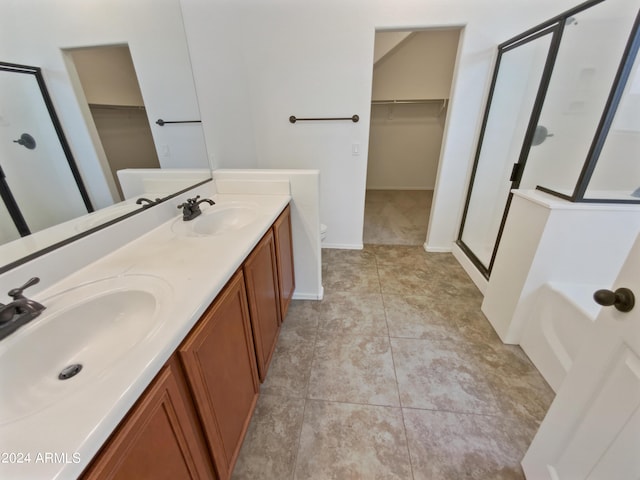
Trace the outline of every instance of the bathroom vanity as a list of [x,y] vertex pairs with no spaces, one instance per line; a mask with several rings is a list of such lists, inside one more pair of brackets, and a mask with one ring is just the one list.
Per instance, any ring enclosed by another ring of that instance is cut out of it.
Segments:
[[[260,382],[264,380],[295,286],[290,196],[282,191],[263,195],[221,194],[212,186],[202,186],[195,193],[214,199],[216,206],[202,205],[202,216],[185,223],[174,206],[184,199],[178,197],[169,205],[155,207],[142,215],[166,218],[144,234],[36,293],[35,298],[47,307],[42,315],[0,343],[2,364],[15,359],[15,373],[3,368],[3,394],[0,423],[0,451],[22,455],[29,462],[0,464],[0,478],[100,479],[105,478],[230,478],[257,400]],[[83,370],[66,381],[51,380],[60,363],[83,363]],[[75,331],[78,321],[87,323],[86,331]],[[35,462],[44,454],[50,454],[50,461]],[[115,228],[126,229],[130,218]]]
[[281,289],[280,285],[294,286],[291,240],[290,210],[288,205],[215,300],[151,384],[83,475],[84,479],[129,478],[230,478],[258,397],[259,381],[264,381],[282,322],[294,288]]

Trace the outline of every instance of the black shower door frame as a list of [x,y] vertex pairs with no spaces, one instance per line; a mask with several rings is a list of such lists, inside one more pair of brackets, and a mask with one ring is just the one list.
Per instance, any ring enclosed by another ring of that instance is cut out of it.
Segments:
[[[513,196],[512,190],[518,188],[524,172],[548,88],[567,20],[574,15],[606,0],[589,0],[518,35],[498,45],[498,52],[484,114],[471,175],[465,201],[461,224],[456,242],[458,246],[485,278],[489,279],[494,263]],[[523,143],[517,160],[513,165],[510,179],[511,185],[490,259],[487,267],[463,240],[463,235],[475,179],[482,150],[482,146],[491,109],[492,102],[499,73],[502,56],[510,51],[548,34],[552,35],[548,53],[526,132],[523,138]]]

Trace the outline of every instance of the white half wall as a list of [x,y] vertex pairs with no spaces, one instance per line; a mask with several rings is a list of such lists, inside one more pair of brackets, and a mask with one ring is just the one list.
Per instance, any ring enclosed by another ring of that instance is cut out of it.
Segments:
[[162,198],[175,192],[182,190],[211,178],[211,173],[209,169],[124,169],[117,172],[118,179],[122,188],[124,199],[132,199],[141,196],[149,197],[149,199],[154,200],[158,197]]
[[[321,172],[320,191],[320,216],[329,227],[326,243],[357,247],[362,245],[375,30],[411,30],[429,27],[464,27],[439,165],[427,243],[430,247],[450,249],[456,235],[497,44],[575,5],[576,0],[401,0],[382,2],[367,0],[310,0],[302,2],[275,0],[264,2],[253,0],[180,0],[202,115],[206,141],[215,166],[226,168],[252,168],[317,169]],[[360,115],[360,122],[288,122],[289,116],[332,117]],[[352,155],[352,144],[360,145],[360,155]]]
[[291,210],[295,279],[296,286],[293,299],[319,300],[323,298],[320,233],[319,198],[320,172],[316,170],[244,170],[220,169],[212,172],[217,192],[222,194],[227,193],[262,193],[260,184],[284,181],[289,184],[291,197]]
[[582,284],[599,285],[603,288],[610,288],[626,258],[640,230],[640,205],[580,203],[574,203],[534,190],[514,190],[514,196],[482,306],[483,311],[504,343],[519,344],[527,319],[531,318],[531,312],[538,308],[536,293],[543,284],[551,282],[573,285]]

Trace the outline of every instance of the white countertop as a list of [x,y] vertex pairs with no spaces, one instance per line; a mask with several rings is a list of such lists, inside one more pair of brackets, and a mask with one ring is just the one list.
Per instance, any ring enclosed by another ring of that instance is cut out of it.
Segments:
[[[241,229],[215,236],[188,237],[175,233],[171,227],[180,215],[156,228],[132,242],[69,276],[34,296],[34,300],[41,301],[62,291],[100,279],[137,274],[157,276],[169,285],[159,318],[160,326],[124,358],[81,390],[52,405],[24,418],[0,425],[0,478],[16,480],[29,479],[75,479],[90,462],[92,458],[149,384],[290,200],[290,195],[248,195],[218,194],[213,197],[219,207],[232,202],[249,202],[257,204],[258,218]],[[37,318],[0,343],[0,353],[40,326]],[[30,455],[30,462],[16,463],[17,457],[8,457],[9,453]],[[213,208],[203,203],[202,211]]]

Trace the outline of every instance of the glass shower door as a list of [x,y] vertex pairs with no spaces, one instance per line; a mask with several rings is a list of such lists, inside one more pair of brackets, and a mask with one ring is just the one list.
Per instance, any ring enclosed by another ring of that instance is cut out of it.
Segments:
[[[639,0],[607,0],[571,16],[565,21],[559,48],[538,122],[538,131],[545,132],[533,144],[529,150],[519,188],[532,189],[541,186],[569,196],[573,193],[599,124],[633,25],[638,13]],[[640,185],[638,178],[630,178],[622,172],[631,173],[630,169],[616,169],[614,174],[630,193]],[[620,135],[620,145],[628,141],[629,134]],[[625,145],[618,152],[618,157],[625,158],[624,151]],[[602,183],[610,188],[617,182],[606,181]]]
[[500,48],[480,137],[462,221],[462,225],[457,243],[484,275],[488,275],[504,213],[509,200],[510,190],[515,187],[512,183],[514,163],[518,162],[533,110],[539,99],[543,74],[548,67],[552,40],[558,29],[554,26]]
[[[0,70],[0,162],[4,177],[4,181],[13,198],[22,218],[22,223],[26,222],[29,232],[33,233],[85,214],[92,209],[81,182],[75,178],[61,140],[46,102],[44,85],[39,84],[35,68],[2,63]],[[2,230],[9,232],[14,228],[2,215]],[[7,204],[7,209],[12,213],[12,206]]]

